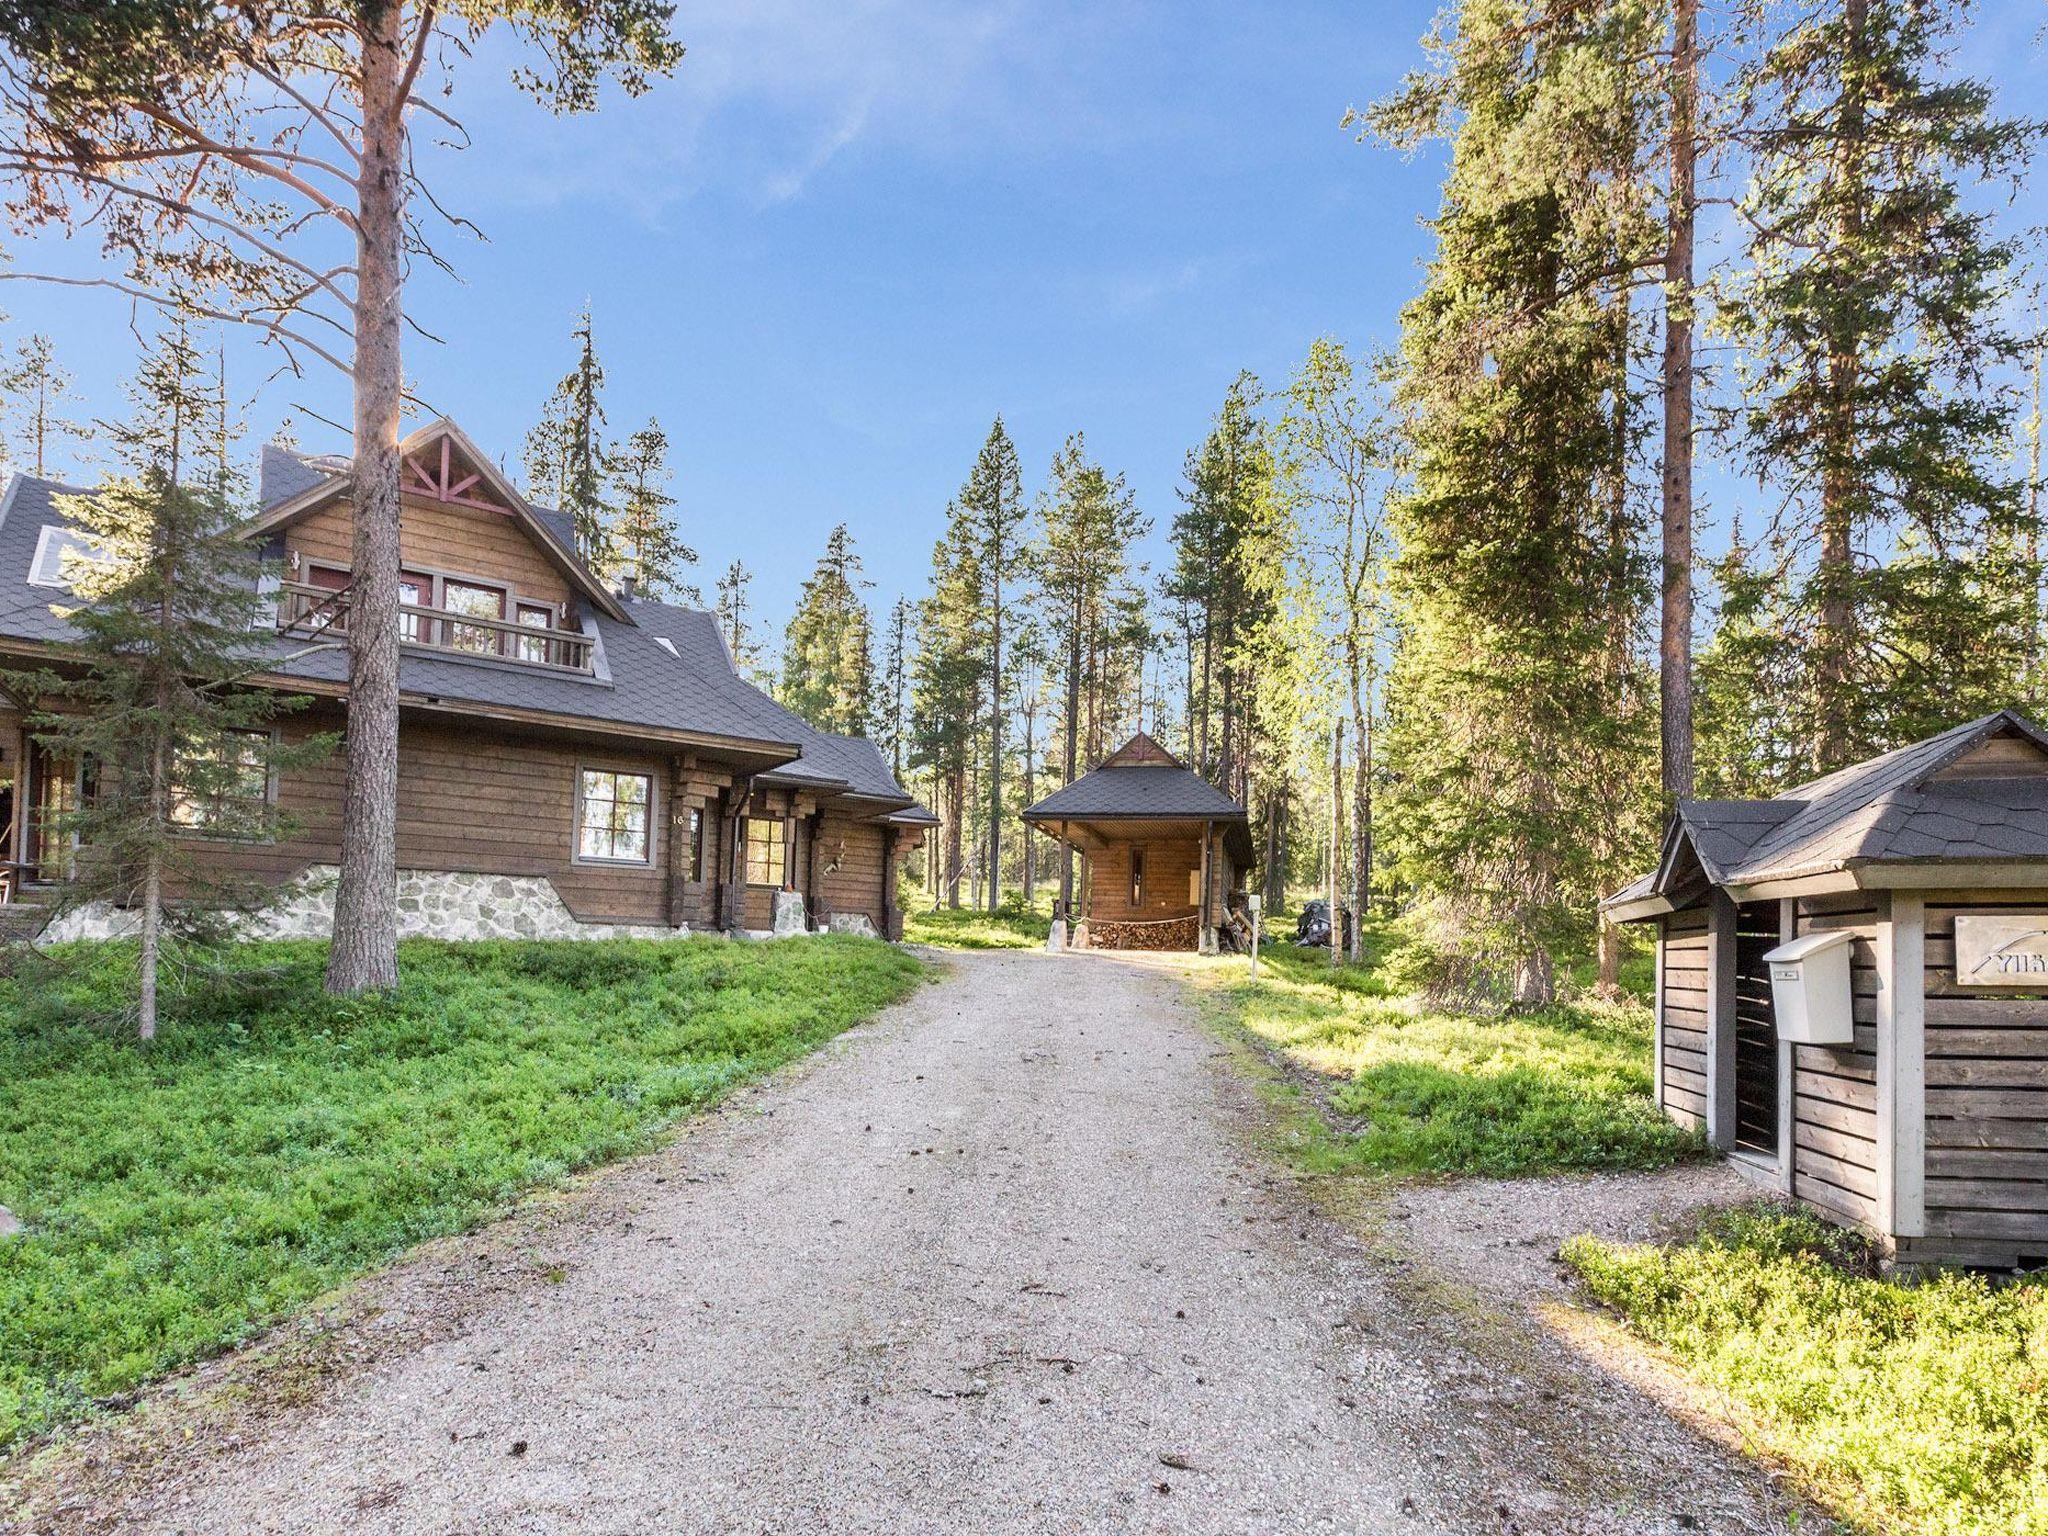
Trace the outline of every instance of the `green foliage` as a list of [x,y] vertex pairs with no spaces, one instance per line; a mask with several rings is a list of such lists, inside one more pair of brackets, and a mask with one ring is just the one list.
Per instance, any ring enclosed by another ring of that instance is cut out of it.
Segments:
[[1561,1170],[1658,1168],[1700,1150],[1697,1138],[1671,1124],[1652,1103],[1651,1017],[1640,1001],[1562,1003],[1501,1018],[1430,1008],[1411,989],[1416,950],[1403,927],[1368,922],[1365,965],[1330,969],[1326,953],[1268,944],[1255,982],[1242,956],[1199,962],[1201,979],[1218,989],[1229,1018],[1320,1083],[1320,1096],[1340,1120],[1303,1149],[1304,1160],[1317,1170],[1512,1176]]
[[105,1032],[133,957],[119,946],[73,946],[43,968],[0,981],[0,1199],[28,1228],[0,1246],[0,1303],[8,1345],[0,1354],[0,1442],[76,1418],[93,1401],[234,1343],[421,1240],[477,1223],[532,1186],[645,1147],[664,1127],[908,993],[921,971],[913,957],[872,941],[825,937],[755,945],[706,940],[403,945],[402,986],[390,995],[338,1000],[321,994],[324,945],[238,946],[230,970],[195,978],[166,1009],[172,1027],[147,1051]]
[[[1742,213],[1748,256],[1718,282],[1719,320],[1736,343],[1744,377],[1737,446],[1784,506],[1767,542],[1776,621],[1718,658],[1734,687],[1747,680],[1757,698],[1787,686],[1770,719],[1766,759],[1799,756],[1803,777],[1828,771],[2026,697],[2026,669],[2038,637],[2039,542],[2006,459],[2025,339],[2009,327],[2021,245],[1999,235],[1981,190],[2022,174],[2041,125],[1997,118],[1987,87],[1951,73],[1945,53],[1969,17],[1967,3],[1760,4],[1739,8],[1754,49],[1731,94],[1756,150]],[[1712,724],[1722,758],[1739,724],[1723,713]]]
[[37,706],[29,728],[54,759],[85,768],[90,792],[48,826],[54,844],[83,850],[49,876],[67,876],[61,906],[107,901],[140,910],[147,937],[141,959],[142,1033],[151,1031],[156,926],[190,937],[215,936],[226,911],[259,905],[270,893],[223,870],[208,843],[266,838],[280,833],[265,789],[271,774],[325,755],[334,743],[323,736],[285,747],[273,739],[272,724],[304,701],[239,684],[271,664],[257,552],[241,537],[247,511],[224,451],[210,464],[205,452],[223,447],[230,433],[199,376],[200,358],[181,328],[148,349],[130,391],[132,418],[104,429],[123,470],[90,495],[63,498],[60,508],[86,541],[87,552],[68,559],[63,574],[75,599],[51,604],[69,623],[76,668],[6,675],[8,687]]
[[619,488],[619,506],[615,537],[621,567],[632,576],[639,594],[658,601],[702,604],[701,593],[686,580],[686,568],[696,563],[697,553],[680,539],[672,514],[676,499],[665,490],[670,477],[668,436],[652,417],[644,427],[630,435],[614,459]]
[[1437,65],[1374,114],[1380,133],[1399,144],[1448,135],[1453,149],[1425,292],[1404,310],[1399,400],[1408,417],[1412,483],[1396,508],[1396,599],[1404,611],[1385,746],[1394,787],[1385,805],[1403,879],[1432,902],[1442,946],[1463,945],[1478,976],[1527,1003],[1555,996],[1557,952],[1585,933],[1594,902],[1652,847],[1653,713],[1643,705],[1636,646],[1649,593],[1640,548],[1644,511],[1630,472],[1634,433],[1627,370],[1636,339],[1621,278],[1649,257],[1656,239],[1636,171],[1657,17],[1649,6],[1470,0],[1432,41]]
[[1028,908],[1013,895],[993,912],[936,908],[925,902],[905,904],[905,941],[941,948],[972,950],[1001,949],[1037,949],[1045,946],[1051,925],[1047,911]]
[[1589,1236],[1573,1238],[1562,1251],[1595,1295],[1704,1384],[1730,1399],[1751,1445],[1794,1466],[1820,1496],[1857,1522],[1901,1536],[2039,1536],[2048,1531],[2048,1286],[2037,1279],[2009,1284],[1954,1272],[1914,1281],[1877,1278],[1861,1242],[1809,1214],[1766,1205],[1722,1213],[1692,1242],[1666,1248],[1614,1245]]
[[796,607],[785,633],[779,694],[782,703],[817,727],[841,734],[865,734],[874,713],[875,680],[871,620],[861,591],[869,586],[846,524],[839,524],[828,537],[825,551],[800,590]]
[[571,333],[577,347],[577,361],[545,401],[540,422],[527,434],[523,451],[529,493],[572,517],[577,553],[600,577],[611,579],[621,561],[616,528],[617,508],[611,478],[613,451],[603,436],[607,420],[601,399],[606,375],[595,351],[593,317],[587,305]]
[[73,376],[57,362],[53,341],[39,332],[18,343],[12,363],[0,364],[0,461],[12,456],[39,478],[48,475],[50,453],[66,441],[84,438],[87,430],[60,413],[77,399],[72,390]]

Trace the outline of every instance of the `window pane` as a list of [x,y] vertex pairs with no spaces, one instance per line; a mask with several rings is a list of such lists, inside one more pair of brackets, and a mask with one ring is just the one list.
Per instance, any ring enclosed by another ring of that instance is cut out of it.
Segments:
[[649,861],[649,812],[652,782],[650,776],[585,770],[580,774],[579,819],[576,841],[579,857],[645,863]]
[[[504,594],[501,590],[447,579],[443,584],[442,607],[449,612],[466,616],[499,619],[504,616]],[[451,648],[483,654],[496,654],[499,649],[499,636],[492,630],[457,624],[449,624],[448,643]]]

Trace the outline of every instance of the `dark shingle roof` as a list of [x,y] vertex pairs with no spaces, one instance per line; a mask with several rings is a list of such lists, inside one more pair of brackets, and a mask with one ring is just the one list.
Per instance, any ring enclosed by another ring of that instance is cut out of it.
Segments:
[[1051,794],[1023,812],[1025,820],[1204,819],[1246,820],[1246,809],[1221,790],[1182,766],[1148,765],[1100,767]]
[[2048,759],[2036,771],[1942,780],[1937,774],[1995,736],[2017,737],[2048,751],[2048,733],[2014,711],[2004,710],[1800,785],[1768,800],[1680,802],[1659,869],[1609,898],[1609,906],[1684,893],[1685,879],[1675,855],[1689,848],[1710,885],[1744,885],[1848,870],[1858,865],[1894,862],[2048,861]]
[[260,452],[258,480],[258,503],[265,510],[278,506],[322,484],[336,473],[336,467],[330,462],[324,465],[313,456],[303,454],[274,443],[265,443]]
[[[818,732],[737,674],[714,614],[635,599],[627,603],[629,624],[594,613],[585,626],[597,638],[598,676],[589,677],[541,671],[515,664],[401,651],[400,686],[408,696],[487,706],[542,711],[610,725],[686,732],[732,740],[769,756],[802,753],[775,774],[882,801],[905,804],[910,801],[871,742]],[[64,522],[56,498],[81,491],[18,475],[0,493],[0,637],[60,644],[69,638],[70,625],[50,609],[65,593],[27,584],[30,566],[42,527]],[[313,682],[346,683],[348,660],[345,647],[277,638],[271,644],[280,674]],[[541,509],[541,517],[565,529],[564,514]]]

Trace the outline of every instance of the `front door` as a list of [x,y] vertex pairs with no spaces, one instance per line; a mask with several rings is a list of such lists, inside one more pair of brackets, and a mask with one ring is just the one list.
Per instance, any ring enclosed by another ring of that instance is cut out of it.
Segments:
[[24,860],[29,880],[58,881],[69,877],[73,837],[62,821],[77,805],[78,773],[74,759],[54,754],[40,742],[31,748],[29,812]]
[[1779,1151],[1779,1105],[1778,1040],[1769,967],[1763,957],[1781,942],[1779,904],[1774,901],[1745,905],[1738,908],[1735,1028],[1736,1147],[1775,1158]]

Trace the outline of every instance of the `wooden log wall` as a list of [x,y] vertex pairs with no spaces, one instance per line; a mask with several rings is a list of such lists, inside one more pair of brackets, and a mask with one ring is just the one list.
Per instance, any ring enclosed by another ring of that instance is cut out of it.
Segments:
[[1930,896],[1926,908],[1926,1100],[1925,1241],[1902,1248],[1957,1262],[2007,1263],[2048,1258],[2048,995],[1965,993],[1955,983],[1954,923],[1957,913],[2048,912],[2048,900],[2014,901],[1966,894]]
[[1668,915],[1662,921],[1658,1004],[1662,1107],[1677,1122],[1694,1130],[1705,1127],[1706,1091],[1708,916],[1703,908]]
[[[573,594],[557,568],[510,517],[495,512],[423,502],[407,497],[401,507],[401,562],[407,569],[468,575],[512,588],[517,595],[537,602],[560,603]],[[337,503],[302,517],[285,532],[286,549],[304,558],[346,568],[352,564],[353,513],[347,503]]]

